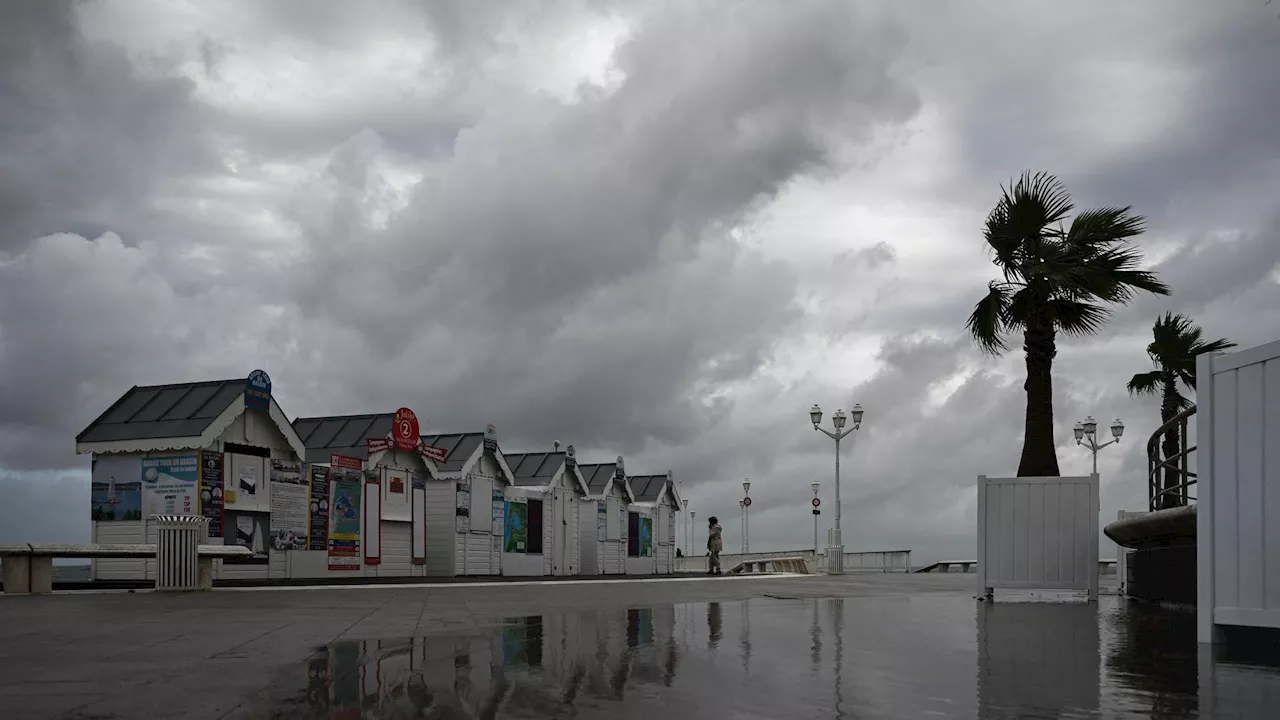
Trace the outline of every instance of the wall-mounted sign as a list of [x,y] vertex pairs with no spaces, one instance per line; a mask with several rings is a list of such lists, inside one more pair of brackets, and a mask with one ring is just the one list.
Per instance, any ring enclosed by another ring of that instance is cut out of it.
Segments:
[[485,451],[493,453],[497,453],[496,429],[495,425],[491,423],[487,425],[485,429],[483,442]]
[[420,444],[419,425],[418,420],[412,410],[402,407],[396,411],[393,420],[392,438],[396,447],[406,451],[413,451]]
[[371,454],[388,450],[392,447],[392,441],[387,438],[368,438],[367,441],[368,452]]
[[623,456],[619,456],[616,458],[615,469],[615,480],[625,484],[626,480]]
[[260,369],[256,369],[247,377],[244,398],[245,409],[268,411],[270,406],[272,386],[270,378],[266,372]]
[[447,451],[441,448],[422,444],[416,449],[422,456],[434,462],[440,463],[444,461],[447,455]]
[[566,449],[565,465],[567,469],[572,470],[576,467],[576,461],[575,450],[573,446],[569,445]]

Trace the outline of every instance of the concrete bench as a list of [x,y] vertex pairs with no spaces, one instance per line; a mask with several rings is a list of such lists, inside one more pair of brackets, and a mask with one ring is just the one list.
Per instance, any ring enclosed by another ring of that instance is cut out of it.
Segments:
[[[156,559],[156,544],[85,544],[23,543],[0,545],[0,565],[2,565],[4,590],[5,594],[48,593],[52,591],[53,563],[54,558],[110,559],[132,558],[139,559]],[[213,560],[251,556],[253,551],[243,546],[199,545],[198,550],[200,589],[212,589]]]

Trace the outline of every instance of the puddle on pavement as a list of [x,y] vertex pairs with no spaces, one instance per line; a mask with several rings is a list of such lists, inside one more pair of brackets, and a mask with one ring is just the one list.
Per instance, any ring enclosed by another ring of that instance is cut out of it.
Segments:
[[1099,603],[978,603],[953,596],[695,603],[606,612],[564,613],[512,618],[467,635],[342,642],[320,649],[301,670],[277,681],[250,715],[280,718],[655,718],[963,718],[1156,717],[1280,718],[1280,650],[1270,644],[1242,659],[1217,657],[1196,647],[1194,616],[1105,598]]

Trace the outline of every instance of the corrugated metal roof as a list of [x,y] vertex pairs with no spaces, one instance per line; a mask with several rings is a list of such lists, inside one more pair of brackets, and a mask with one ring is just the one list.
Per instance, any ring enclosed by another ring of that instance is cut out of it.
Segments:
[[246,379],[236,379],[149,386],[135,386],[123,395],[76,437],[76,443],[114,442],[160,438],[200,436],[213,420],[244,392]]
[[306,462],[328,463],[332,454],[368,459],[367,439],[372,438],[387,438],[392,429],[394,413],[340,416],[296,418],[292,424],[306,448]]
[[421,442],[425,445],[441,448],[446,451],[445,461],[436,465],[443,472],[460,472],[468,460],[483,443],[484,436],[483,432],[469,433],[422,435]]
[[602,463],[600,464],[579,464],[578,469],[585,480],[591,495],[600,494],[606,490],[616,471],[616,463]]
[[518,486],[542,486],[550,484],[556,474],[565,463],[566,452],[542,452],[540,453],[522,453],[504,454],[504,457],[514,476],[514,484]]
[[628,476],[628,483],[633,495],[638,502],[654,502],[658,500],[667,480],[667,475],[632,476]]

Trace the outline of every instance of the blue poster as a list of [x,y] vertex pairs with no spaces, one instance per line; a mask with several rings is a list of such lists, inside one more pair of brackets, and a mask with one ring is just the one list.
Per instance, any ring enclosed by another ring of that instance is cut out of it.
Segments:
[[200,466],[197,455],[193,453],[184,455],[142,458],[142,471],[143,506],[146,516],[157,515],[199,515],[199,482]]
[[125,481],[111,476],[107,482],[91,482],[91,521],[118,521],[141,520],[141,483],[136,480]]

